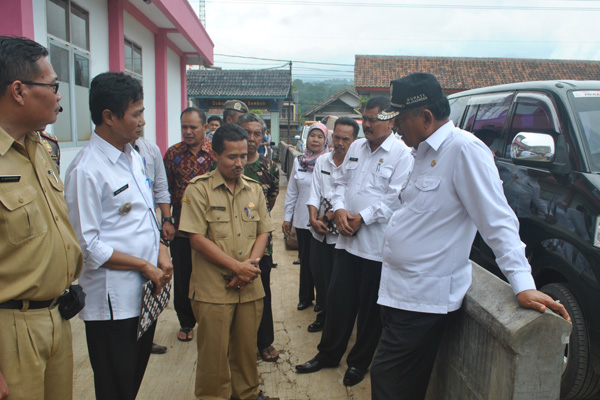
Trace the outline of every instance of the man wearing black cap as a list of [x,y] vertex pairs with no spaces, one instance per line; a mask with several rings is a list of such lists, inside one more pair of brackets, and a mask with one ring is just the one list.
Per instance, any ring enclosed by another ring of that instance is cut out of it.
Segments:
[[564,307],[536,289],[518,232],[518,220],[504,198],[501,182],[490,149],[473,135],[455,127],[449,119],[450,107],[439,83],[432,74],[415,73],[392,82],[391,106],[377,116],[381,120],[395,119],[394,124],[407,145],[414,148],[415,164],[408,181],[400,196],[402,206],[391,217],[383,238],[383,263],[378,302],[382,307],[383,331],[380,346],[371,370],[372,399],[376,400],[387,399],[424,399],[436,355],[449,316],[460,307],[471,282],[471,266],[468,256],[477,229],[494,252],[499,266],[508,279],[521,306],[544,312],[547,307],[570,319]]
[[239,100],[229,100],[224,103],[223,120],[223,124],[232,123],[237,123],[237,118],[241,115],[249,112],[247,105],[243,102]]

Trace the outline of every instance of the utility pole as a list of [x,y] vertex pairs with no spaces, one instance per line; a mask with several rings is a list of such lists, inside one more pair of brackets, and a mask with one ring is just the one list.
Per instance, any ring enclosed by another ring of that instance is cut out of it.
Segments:
[[205,7],[205,0],[199,0],[199,18],[204,28],[206,28],[206,24]]
[[287,129],[290,142],[291,143],[293,139],[293,137],[291,134],[291,121],[290,119],[292,111],[293,113],[292,102],[293,97],[292,94],[293,83],[292,74],[292,61],[289,61],[290,86],[288,98],[288,120]]

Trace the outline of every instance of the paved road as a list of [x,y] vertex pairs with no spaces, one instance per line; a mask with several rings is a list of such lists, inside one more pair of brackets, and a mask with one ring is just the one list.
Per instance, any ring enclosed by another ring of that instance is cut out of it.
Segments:
[[[306,327],[316,318],[312,308],[297,312],[299,267],[291,263],[297,256],[296,251],[285,250],[281,228],[286,179],[282,176],[281,191],[272,215],[274,222],[274,260],[280,265],[272,271],[271,282],[275,328],[275,346],[281,353],[280,359],[275,363],[266,363],[259,359],[258,363],[262,390],[271,397],[278,397],[282,400],[343,400],[347,399],[364,400],[370,399],[370,382],[368,376],[358,385],[352,388],[347,388],[341,383],[346,367],[344,359],[339,368],[323,370],[313,374],[299,375],[294,372],[294,365],[310,360],[316,353],[316,347],[320,338],[320,333],[308,333]],[[165,355],[152,355],[138,396],[139,400],[154,399],[194,399],[194,384],[197,355],[195,341],[185,343],[177,341],[176,336],[179,325],[171,302],[160,318],[155,337],[155,342],[169,347]],[[72,319],[75,370],[74,383],[75,389],[74,400],[94,400],[93,376],[88,357],[83,322],[77,318]]]

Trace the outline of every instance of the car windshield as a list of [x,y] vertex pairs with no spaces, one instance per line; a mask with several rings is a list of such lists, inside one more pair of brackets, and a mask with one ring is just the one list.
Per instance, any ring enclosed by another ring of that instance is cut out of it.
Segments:
[[580,90],[570,92],[569,97],[581,133],[582,141],[586,155],[589,160],[590,168],[592,172],[600,173],[600,90]]

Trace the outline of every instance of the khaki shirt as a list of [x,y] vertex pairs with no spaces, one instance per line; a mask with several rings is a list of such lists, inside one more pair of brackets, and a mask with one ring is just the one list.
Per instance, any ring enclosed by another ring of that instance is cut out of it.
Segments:
[[[262,188],[259,183],[245,176],[238,178],[233,195],[219,171],[216,170],[191,180],[183,196],[180,230],[192,234],[202,234],[212,241],[227,254],[240,262],[249,259],[257,235],[273,231]],[[198,251],[192,250],[192,270],[189,294],[191,299],[203,302],[221,304],[242,303],[261,299],[265,295],[261,280],[257,278],[242,291],[225,288],[227,282],[223,277],[232,275],[232,270],[210,263]]]
[[55,299],[81,274],[83,259],[76,235],[68,219],[67,209],[63,194],[64,185],[55,172],[53,163],[38,134],[34,132],[28,133],[25,138],[25,147],[13,139],[4,129],[0,128],[0,303],[16,299],[42,301]]

